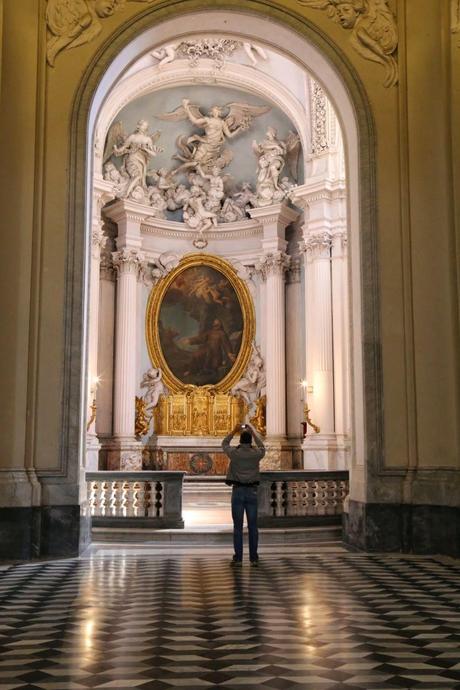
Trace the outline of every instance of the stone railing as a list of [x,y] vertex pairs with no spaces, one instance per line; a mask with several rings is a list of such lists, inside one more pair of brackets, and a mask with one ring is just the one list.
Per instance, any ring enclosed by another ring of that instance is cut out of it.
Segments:
[[340,522],[343,509],[343,502],[349,491],[349,485],[348,472],[293,471],[262,472],[259,493],[259,525],[264,526],[300,525],[311,524],[323,524]]
[[[167,471],[116,472],[103,471],[87,473],[88,501],[94,527],[124,527],[182,528],[184,524],[182,516],[182,493],[184,472]],[[259,490],[259,526],[266,527],[314,525],[340,523],[343,510],[343,502],[348,492],[348,472],[293,471],[282,471],[262,472]],[[188,478],[199,483],[204,481],[223,482],[224,478],[214,477]]]
[[103,527],[125,526],[163,528],[183,528],[184,524],[182,516],[182,483],[185,472],[171,471],[147,471],[131,472],[101,471],[86,473],[88,492],[88,501],[93,525]]

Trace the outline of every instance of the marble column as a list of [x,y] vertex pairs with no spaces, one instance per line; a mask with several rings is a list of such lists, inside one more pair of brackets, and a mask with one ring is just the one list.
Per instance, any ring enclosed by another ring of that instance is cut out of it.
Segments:
[[303,300],[300,259],[292,257],[290,268],[286,275],[286,331],[288,335],[286,339],[286,379],[287,393],[286,397],[287,403],[287,436],[298,448],[302,438],[301,433],[302,429],[301,424],[303,417],[302,387],[300,383],[304,375],[304,354]]
[[266,411],[268,453],[264,467],[275,469],[292,467],[292,452],[287,448],[286,429],[286,355],[285,274],[291,259],[285,252],[287,244],[285,237],[286,227],[297,219],[299,214],[285,203],[250,210],[251,217],[258,220],[263,229],[262,246],[263,253],[260,259],[259,268],[263,281],[265,316],[265,356],[267,387],[267,413]]
[[99,454],[100,446],[96,431],[97,389],[99,377],[98,364],[99,318],[100,294],[100,270],[101,252],[108,241],[103,229],[102,210],[105,204],[114,198],[112,186],[102,179],[96,179],[94,183],[92,205],[91,250],[89,273],[89,304],[88,339],[87,398],[86,420],[87,425],[85,469],[90,471],[99,470]]
[[117,447],[108,453],[108,469],[135,470],[142,470],[142,459],[141,444],[135,439],[135,397],[137,388],[136,373],[136,344],[135,337],[137,322],[137,282],[140,265],[143,260],[143,255],[138,249],[125,248],[113,254],[113,262],[118,274],[116,308],[115,370],[114,381],[114,421],[113,425],[114,437]]
[[306,341],[305,362],[306,394],[312,422],[320,427],[320,433],[315,433],[311,426],[303,444],[305,469],[333,470],[346,468],[346,451],[348,443],[344,426],[348,417],[348,331],[346,319],[347,290],[346,279],[346,256],[339,241],[339,235],[345,238],[346,222],[343,182],[317,179],[295,190],[294,202],[304,210],[303,238],[300,244],[300,250],[304,256],[305,290],[305,333]]

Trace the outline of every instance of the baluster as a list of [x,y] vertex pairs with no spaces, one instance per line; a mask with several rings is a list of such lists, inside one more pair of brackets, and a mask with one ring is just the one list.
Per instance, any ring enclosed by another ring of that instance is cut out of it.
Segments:
[[125,482],[124,498],[125,516],[128,517],[134,517],[135,513],[134,511],[135,503],[135,483],[132,481]]
[[156,508],[156,499],[155,482],[151,480],[148,484],[147,510],[147,516],[151,518],[157,517]]
[[327,483],[323,481],[317,481],[317,495],[318,515],[325,515],[327,508]]
[[96,482],[95,494],[94,515],[95,517],[104,515],[104,506],[106,489],[105,488],[106,486],[104,481],[99,481],[101,482]]
[[277,514],[277,486],[276,482],[272,482],[270,486],[270,504],[272,516],[276,516]]
[[276,517],[284,516],[284,511],[286,502],[285,497],[285,483],[280,481],[281,482],[276,482],[276,502],[275,513]]
[[147,482],[140,481],[138,484],[136,512],[136,517],[145,517],[146,513],[146,490]]
[[303,516],[307,515],[308,508],[307,495],[307,483],[304,481],[299,482],[298,497],[298,515]]
[[113,517],[123,517],[123,482],[119,481],[113,481],[112,484],[112,513]]
[[312,516],[317,514],[316,488],[316,482],[311,480],[305,482],[306,488],[306,515]]
[[155,485],[155,499],[156,513],[157,517],[163,517],[164,513],[164,483],[158,481]]
[[95,512],[95,506],[96,492],[97,482],[91,480],[87,486],[89,511],[91,516],[94,516]]
[[297,492],[297,482],[291,482],[287,481],[286,484],[286,499],[287,503],[286,508],[286,516],[297,516],[297,499],[298,501]]
[[337,514],[337,504],[338,506],[337,497],[337,482],[334,480],[328,480],[327,483],[327,514],[333,515]]

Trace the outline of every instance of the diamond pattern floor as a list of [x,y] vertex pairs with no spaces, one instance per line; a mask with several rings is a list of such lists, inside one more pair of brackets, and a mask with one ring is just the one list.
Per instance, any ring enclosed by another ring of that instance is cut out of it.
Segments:
[[265,558],[258,570],[247,566],[233,571],[225,557],[118,555],[108,556],[94,555],[88,559],[15,566],[0,570],[0,690],[80,690],[103,688],[157,690],[223,688],[227,690],[380,689],[421,688],[435,690],[460,687],[460,564],[426,558],[320,553]]

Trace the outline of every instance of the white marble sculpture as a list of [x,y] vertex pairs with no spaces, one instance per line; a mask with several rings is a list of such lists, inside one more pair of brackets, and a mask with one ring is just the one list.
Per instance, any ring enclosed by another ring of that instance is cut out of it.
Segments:
[[244,375],[230,391],[232,395],[242,398],[248,407],[248,413],[250,417],[255,411],[255,401],[266,394],[266,375],[264,362],[258,346],[254,343],[251,357]]
[[103,160],[105,165],[114,156],[123,158],[120,174],[128,180],[122,196],[142,202],[148,202],[149,193],[147,187],[148,166],[151,159],[164,149],[154,144],[162,132],[156,131],[153,135],[148,134],[149,125],[146,120],[140,119],[137,124],[134,132],[128,135],[124,133],[122,121],[117,121],[111,127],[108,134]]
[[190,103],[189,99],[183,99],[182,104],[172,112],[160,114],[155,117],[161,120],[177,122],[188,119],[195,126],[203,129],[204,133],[180,136],[177,141],[179,152],[173,157],[183,163],[173,172],[176,174],[185,169],[196,169],[198,164],[206,174],[210,173],[213,167],[225,168],[231,160],[233,156],[231,151],[224,146],[226,141],[249,129],[254,118],[263,115],[270,110],[270,106],[258,106],[236,102],[227,104],[223,106],[213,106],[207,115],[203,115],[199,106]]
[[145,404],[145,411],[150,419],[152,418],[154,409],[158,403],[161,394],[165,395],[169,392],[162,379],[162,371],[158,368],[151,368],[144,373],[140,386],[147,389],[143,397]]
[[186,201],[183,208],[183,220],[187,227],[199,233],[194,241],[194,245],[198,248],[203,248],[208,244],[204,237],[204,233],[214,226],[217,226],[217,213],[206,209],[204,204],[206,197],[201,187],[193,186],[189,197]]
[[286,180],[282,186],[279,179],[282,171],[289,159],[290,167],[297,168],[297,161],[300,149],[300,141],[299,136],[291,132],[285,141],[278,138],[277,131],[274,127],[268,127],[264,139],[259,143],[254,140],[252,146],[258,160],[258,168],[255,201],[254,205],[259,207],[278,203],[284,199],[287,193]]

